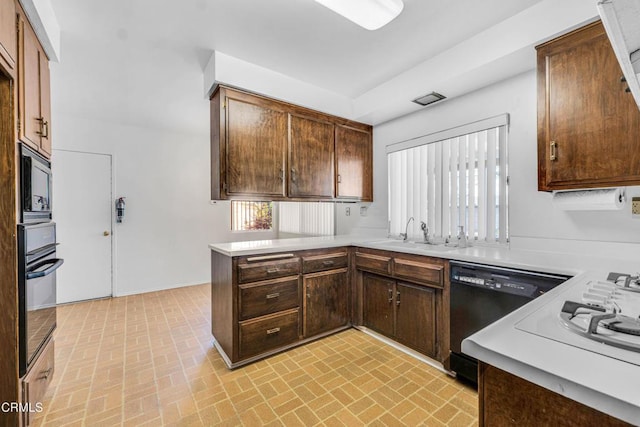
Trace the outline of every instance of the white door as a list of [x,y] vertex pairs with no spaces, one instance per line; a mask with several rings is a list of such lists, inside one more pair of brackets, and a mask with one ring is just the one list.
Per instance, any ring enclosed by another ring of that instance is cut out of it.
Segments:
[[112,162],[111,155],[98,154],[61,150],[53,150],[52,159],[52,178],[53,219],[57,225],[57,255],[65,260],[64,266],[57,271],[57,304],[112,296],[112,197],[111,180]]

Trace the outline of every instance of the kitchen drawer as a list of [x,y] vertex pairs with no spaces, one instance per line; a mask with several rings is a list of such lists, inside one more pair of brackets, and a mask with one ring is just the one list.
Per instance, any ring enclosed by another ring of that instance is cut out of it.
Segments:
[[366,253],[356,252],[356,266],[358,269],[377,272],[387,274],[391,274],[391,258],[386,256],[370,254]]
[[337,253],[332,253],[303,257],[303,272],[304,274],[328,270],[343,268],[348,266],[348,256],[346,252],[341,252]]
[[240,358],[246,358],[293,343],[299,339],[299,309],[293,309],[285,312],[279,313],[256,319],[241,322],[239,328],[239,354]]
[[443,288],[443,275],[444,267],[440,265],[400,258],[394,258],[394,275],[397,277],[412,281],[413,282],[428,284],[428,285]]
[[[54,371],[54,340],[50,339],[38,357],[36,362],[22,379],[23,404],[28,403],[33,410],[38,410],[36,404],[42,401],[48,387],[52,379]],[[31,414],[29,410],[24,413],[25,419],[25,425],[29,425],[31,421],[30,418]]]
[[296,276],[295,278],[285,278],[273,280],[257,284],[239,285],[239,312],[240,320],[243,320],[298,307],[299,305],[299,280]]
[[276,255],[283,259],[276,259],[260,261],[274,256],[247,258],[247,263],[239,263],[237,268],[238,270],[238,283],[246,283],[300,274],[300,265],[299,258],[295,257],[291,254]]

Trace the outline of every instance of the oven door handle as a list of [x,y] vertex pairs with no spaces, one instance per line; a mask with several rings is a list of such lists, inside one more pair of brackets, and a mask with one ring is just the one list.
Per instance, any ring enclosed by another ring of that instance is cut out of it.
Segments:
[[[48,275],[52,273],[60,267],[64,263],[64,259],[49,259],[34,265],[30,272],[27,272],[26,277],[27,280],[43,277]],[[49,264],[51,264],[51,266],[45,269],[40,271],[32,271]]]

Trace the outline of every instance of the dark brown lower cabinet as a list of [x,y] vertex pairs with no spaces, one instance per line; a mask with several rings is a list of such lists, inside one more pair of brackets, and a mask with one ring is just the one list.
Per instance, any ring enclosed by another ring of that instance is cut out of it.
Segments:
[[368,273],[363,274],[363,317],[364,325],[430,357],[436,357],[436,328],[437,324],[436,309],[436,291],[429,287],[402,282]]
[[212,303],[211,326],[215,345],[229,368],[235,368],[299,345],[351,326],[349,250],[345,247],[231,257],[212,250],[211,256],[212,266],[211,299]]
[[387,336],[394,336],[395,329],[394,326],[393,306],[395,280],[371,274],[365,273],[363,277],[363,315],[364,325]]
[[631,426],[625,422],[523,379],[486,363],[479,362],[479,426],[516,426],[521,427],[532,426],[597,426],[601,427]]
[[395,336],[398,341],[427,355],[435,355],[436,328],[435,307],[435,291],[428,287],[397,282],[396,285],[396,327]]
[[309,337],[347,325],[349,321],[348,303],[349,299],[348,272],[347,268],[336,270],[303,275],[304,307],[303,334],[305,338]]

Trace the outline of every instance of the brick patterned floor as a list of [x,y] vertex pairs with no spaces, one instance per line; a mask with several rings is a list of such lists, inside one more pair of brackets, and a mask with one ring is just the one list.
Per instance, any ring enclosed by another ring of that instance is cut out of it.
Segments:
[[186,426],[219,425],[240,426],[384,425],[391,426],[477,426],[477,393],[437,370],[359,331],[352,329],[230,372],[211,343],[210,322],[210,285],[202,285],[144,294],[61,306],[58,311],[58,328],[55,335],[56,372],[44,401],[44,411],[33,420],[35,426],[156,426],[167,425]]

